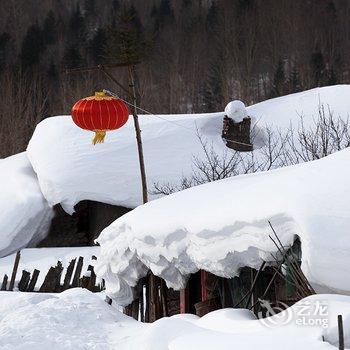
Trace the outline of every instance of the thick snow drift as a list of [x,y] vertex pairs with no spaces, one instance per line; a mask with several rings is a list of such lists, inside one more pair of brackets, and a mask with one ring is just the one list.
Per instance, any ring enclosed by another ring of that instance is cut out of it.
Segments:
[[[92,200],[129,207],[134,207],[142,203],[138,158],[132,117],[124,127],[114,132],[108,133],[105,143],[95,146],[91,144],[92,133],[79,129],[72,121],[70,116],[59,116],[46,119],[38,125],[28,147],[28,155],[34,169],[37,174],[42,192],[51,205],[61,203],[67,212],[72,213],[75,204],[82,200]],[[203,157],[203,150],[197,136],[198,133],[213,146],[216,152],[220,154],[227,149],[221,138],[223,112],[211,114],[140,116],[148,185],[149,190],[152,191],[154,182],[169,183],[178,183],[183,175],[191,175],[193,168],[193,156]],[[300,122],[300,115],[304,116],[305,125],[312,124],[320,102],[331,107],[335,115],[347,118],[350,107],[350,85],[340,85],[315,89],[266,101],[247,108],[248,114],[252,117],[257,129],[261,131],[266,125],[275,128],[287,128]],[[261,146],[262,139],[257,137],[255,147]],[[228,107],[230,113],[235,111],[234,104]],[[156,196],[150,196],[152,200]]]
[[184,288],[187,275],[200,269],[204,269],[220,276],[232,278],[242,266],[260,267],[262,260],[271,261],[271,253],[277,249],[269,238],[271,231],[268,225],[268,219],[272,223],[282,242],[287,245],[292,243],[296,235],[300,236],[302,247],[302,269],[311,282],[319,289],[325,288],[346,293],[350,293],[350,280],[344,277],[350,275],[350,188],[347,184],[350,177],[350,149],[348,148],[320,160],[266,172],[234,177],[191,188],[148,203],[135,209],[118,219],[103,231],[97,240],[101,245],[101,255],[97,272],[106,280],[107,294],[116,299],[122,306],[132,301],[132,288],[140,277],[144,275],[148,268],[166,280],[168,286],[177,289]]
[[0,204],[0,258],[24,247],[33,246],[46,236],[52,216],[52,211],[41,193],[36,176],[27,158],[26,152],[0,160],[0,181],[1,185]]
[[[317,295],[304,299],[285,311],[264,320],[258,320],[249,310],[235,309],[223,309],[208,314],[201,318],[193,315],[180,315],[161,319],[151,324],[143,324],[124,315],[106,303],[98,295],[76,288],[57,294],[26,293],[12,292],[0,292],[0,349],[16,350],[23,349],[39,350],[43,349],[60,350],[65,349],[69,350],[84,349],[106,350],[110,349],[123,350],[184,350],[198,348],[205,350],[245,349],[250,350],[260,349],[279,350],[282,343],[285,350],[331,350],[337,346],[337,315],[342,313],[344,321],[344,329],[350,329],[350,297],[335,295]],[[348,349],[350,345],[349,334],[345,331],[345,344]],[[312,314],[306,317],[302,315],[303,310]],[[322,304],[322,309],[317,309]]]

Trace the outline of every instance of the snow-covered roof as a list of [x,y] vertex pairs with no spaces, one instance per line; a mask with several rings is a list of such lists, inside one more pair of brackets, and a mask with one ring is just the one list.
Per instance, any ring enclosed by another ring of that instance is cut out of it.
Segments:
[[32,246],[44,238],[48,231],[49,225],[53,214],[51,209],[41,193],[36,176],[28,160],[25,152],[11,157],[0,160],[0,181],[1,185],[0,204],[0,233],[1,237],[0,244],[0,257],[7,255],[25,246]]
[[346,149],[319,160],[265,172],[238,176],[194,187],[142,205],[118,219],[103,231],[97,240],[102,247],[97,272],[106,281],[107,293],[122,305],[128,304],[132,299],[132,288],[150,267],[154,274],[164,278],[168,286],[177,289],[183,288],[188,275],[202,269],[224,277],[233,277],[242,266],[260,267],[262,260],[271,261],[271,253],[277,250],[269,236],[271,232],[268,221],[272,223],[283,244],[291,245],[296,235],[300,237],[302,248],[302,269],[312,284],[319,290],[325,289],[350,293],[350,280],[344,277],[350,273],[350,188],[347,184],[350,177],[350,149]]
[[[61,203],[65,210],[71,214],[74,210],[74,205],[83,200],[92,200],[134,208],[142,203],[140,175],[133,122],[131,117],[125,126],[117,131],[108,133],[105,143],[93,146],[91,142],[92,133],[79,129],[72,121],[70,116],[59,116],[46,119],[38,125],[28,147],[28,156],[37,175],[43,195],[51,205]],[[154,182],[167,183],[178,183],[182,176],[187,176],[192,173],[193,156],[203,157],[203,150],[197,136],[198,133],[213,146],[216,152],[221,153],[227,149],[221,138],[222,120],[224,112],[208,114],[166,115],[151,116],[147,115],[140,116],[148,185],[149,190],[152,191]],[[316,115],[319,103],[329,104],[336,114],[346,118],[350,109],[350,85],[339,85],[315,89],[262,102],[247,108],[248,113],[260,129],[267,125],[277,128],[288,128],[292,124],[300,122],[299,115],[304,115],[306,124],[311,123]],[[157,195],[150,195],[152,200]]]

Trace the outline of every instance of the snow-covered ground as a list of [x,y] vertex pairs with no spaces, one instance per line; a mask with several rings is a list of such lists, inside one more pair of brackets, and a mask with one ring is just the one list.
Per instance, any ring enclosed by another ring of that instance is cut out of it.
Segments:
[[[34,169],[37,174],[42,192],[51,205],[61,203],[67,212],[73,213],[75,204],[82,200],[93,200],[133,208],[142,203],[138,160],[133,122],[131,117],[125,126],[117,131],[108,133],[105,143],[95,146],[91,144],[92,133],[79,129],[72,121],[70,116],[59,116],[45,119],[38,125],[28,147],[28,155]],[[140,116],[148,185],[151,192],[155,182],[178,184],[182,176],[191,175],[193,168],[193,156],[204,157],[203,150],[197,136],[199,134],[214,147],[218,155],[227,150],[221,138],[223,112],[210,114]],[[248,113],[252,118],[257,130],[262,130],[267,126],[277,129],[287,129],[291,124],[295,126],[300,122],[300,116],[304,117],[305,126],[311,125],[317,116],[319,104],[329,105],[337,117],[347,118],[350,108],[350,85],[340,85],[329,87],[319,88],[262,102],[247,108]],[[264,134],[260,133],[255,140],[255,147],[261,146]],[[157,198],[151,194],[151,199]],[[237,111],[233,110],[234,117]]]
[[[100,247],[96,246],[89,247],[71,247],[49,248],[32,248],[22,249],[17,273],[15,287],[22,276],[22,270],[32,273],[36,269],[40,271],[40,273],[36,285],[36,289],[40,288],[48,271],[52,266],[56,266],[57,262],[60,261],[64,269],[61,278],[63,282],[67,267],[72,259],[78,260],[79,256],[84,257],[82,271],[82,275],[87,271],[88,265],[94,265],[97,260],[92,260],[92,256],[99,256]],[[0,259],[0,281],[2,281],[5,274],[10,278],[12,272],[16,254],[10,255]]]
[[[85,256],[85,269],[92,255],[99,255],[99,263],[95,271],[107,282],[107,293],[122,306],[132,301],[132,288],[148,268],[166,280],[168,286],[178,289],[184,287],[188,275],[202,268],[224,277],[233,277],[242,266],[258,267],[276,249],[269,237],[269,220],[284,244],[291,244],[296,236],[300,237],[302,245],[302,268],[312,284],[320,291],[350,293],[349,271],[350,187],[346,185],[350,176],[350,148],[320,160],[268,172],[235,177],[196,187],[150,202],[121,217],[105,230],[98,239],[102,246],[85,248],[23,249],[17,279],[22,269],[32,272],[35,268],[46,271],[60,260],[66,268],[70,260],[79,256]],[[264,320],[257,320],[249,310],[225,309],[216,311],[199,318],[193,315],[180,315],[161,319],[151,324],[142,324],[120,313],[117,308],[104,302],[104,293],[93,294],[79,287],[59,294],[0,292],[0,349],[93,349],[144,350],[241,349],[333,349],[337,342],[337,314],[343,314],[345,330],[350,328],[350,296],[318,294],[304,299],[285,311]],[[91,134],[76,127],[68,115],[46,119],[38,125],[26,152],[0,161],[2,187],[0,201],[0,257],[26,246],[33,245],[46,235],[52,214],[49,205],[61,203],[67,212],[72,213],[77,202],[87,199],[129,207],[141,205],[141,188],[134,131],[132,121],[118,131],[109,133],[104,144],[91,146]],[[192,174],[193,156],[203,157],[203,149],[196,135],[200,134],[219,154],[227,150],[221,138],[223,112],[214,114],[140,116],[149,190],[155,182],[178,183],[180,178]],[[344,85],[315,89],[263,102],[246,108],[259,133],[254,145],[257,156],[264,141],[264,127],[287,130],[292,124],[295,128],[303,115],[305,127],[312,125],[317,115],[319,104],[329,105],[335,115],[347,120],[350,107],[350,86]],[[232,103],[225,111],[237,120],[246,115],[241,103]],[[12,271],[14,255],[0,259],[0,277]],[[346,345],[350,348],[350,334],[345,332]],[[299,312],[306,307],[308,313],[306,317]],[[40,285],[45,274],[41,273],[37,285]]]
[[36,176],[28,160],[25,152],[8,158],[0,160],[0,184],[1,182],[0,198],[0,257],[7,255],[25,246],[35,246],[35,244],[45,237],[48,231],[51,220],[53,214],[51,209],[41,193]]
[[268,221],[272,223],[284,245],[292,244],[296,235],[300,236],[302,248],[302,268],[309,280],[318,290],[335,291],[350,294],[350,280],[344,277],[350,275],[350,188],[347,184],[350,177],[350,149],[348,148],[320,160],[260,173],[237,176],[191,188],[148,203],[137,208],[118,219],[103,231],[97,240],[101,245],[101,257],[97,266],[97,273],[106,280],[107,294],[116,299],[119,304],[125,305],[132,301],[132,288],[140,277],[144,276],[149,267],[155,274],[164,278],[168,286],[177,289],[184,288],[187,275],[202,269],[224,277],[233,277],[242,266],[260,267],[262,260],[271,261],[271,252],[275,253],[277,249],[268,236],[272,233]]
[[[191,350],[195,348],[213,350],[244,349],[248,350],[263,349],[307,350],[334,349],[338,339],[337,330],[337,314],[343,315],[345,331],[350,328],[350,297],[335,295],[316,295],[306,298],[285,311],[264,320],[258,320],[249,310],[235,309],[223,309],[208,314],[201,318],[193,315],[179,315],[168,318],[163,318],[151,324],[144,324],[127,317],[103,301],[99,295],[77,288],[58,294],[22,293],[16,292],[0,292],[0,350],[40,350],[44,349],[59,350],[65,349],[168,350]],[[350,346],[349,332],[345,332],[345,345]]]

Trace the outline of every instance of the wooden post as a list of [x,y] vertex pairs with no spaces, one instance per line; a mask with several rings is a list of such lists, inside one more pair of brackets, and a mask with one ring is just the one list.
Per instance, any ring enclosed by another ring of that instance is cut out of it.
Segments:
[[162,309],[162,313],[163,317],[167,317],[169,315],[168,311],[167,302],[167,290],[164,279],[163,281],[162,279],[160,282],[160,293]]
[[[135,74],[134,68],[133,64],[128,66],[129,80],[129,85],[131,89],[131,94],[133,101],[133,105],[132,112],[137,143],[140,172],[141,176],[142,192],[143,204],[148,203],[148,194],[146,174],[145,167],[143,149],[140,126],[137,111],[137,99],[134,74]],[[148,315],[148,321],[151,322],[155,321],[159,316],[159,298],[156,292],[157,287],[156,278],[151,271],[151,275],[149,280],[150,288],[150,295]],[[140,303],[138,299],[133,301],[131,308],[132,308],[131,315],[136,319],[138,318]]]
[[87,271],[90,271],[90,275],[89,282],[87,288],[92,292],[96,291],[95,290],[96,279],[96,275],[94,271],[94,269],[92,265],[89,265]]
[[180,290],[180,313],[188,313],[189,311],[189,291],[187,287],[184,289]]
[[[65,70],[66,73],[81,72],[99,70],[102,72],[110,79],[120,88],[127,93],[128,97],[131,97],[133,101],[133,109],[132,114],[134,119],[134,123],[136,134],[140,167],[141,175],[143,202],[145,204],[148,200],[148,195],[146,177],[145,167],[144,162],[142,142],[141,136],[141,132],[138,119],[137,110],[137,98],[135,84],[135,80],[134,76],[135,72],[134,65],[141,62],[122,62],[124,63],[115,64],[107,66],[101,65],[90,67],[77,68],[73,69]],[[122,85],[106,68],[115,68],[118,67],[127,67],[129,75],[129,86],[131,89],[131,91]]]
[[9,287],[9,291],[13,291],[15,283],[16,276],[18,268],[20,257],[20,251],[17,251],[15,258],[15,260],[13,269],[12,273]]
[[[137,144],[142,188],[142,194],[143,204],[148,203],[148,194],[146,174],[141,133],[137,111],[137,97],[135,83],[135,71],[134,64],[139,62],[130,63],[132,62],[116,66],[127,66],[128,70],[130,91],[121,84],[106,70],[104,66],[100,65],[96,67],[92,67],[83,69],[76,69],[73,71],[79,71],[99,69],[110,79],[115,83],[131,97],[133,106],[132,111],[133,118]],[[152,284],[156,281],[154,278],[150,278],[150,292],[156,287]],[[78,268],[77,265],[76,273],[74,277],[72,287],[76,281],[76,276]],[[157,305],[152,305],[159,309],[160,307],[159,296]],[[152,307],[151,307],[148,314],[148,317],[151,318],[151,311]],[[151,305],[155,301],[151,299]],[[154,311],[158,312],[156,309]],[[70,70],[71,72],[74,70]],[[136,304],[135,309],[136,311]]]
[[338,328],[339,346],[339,350],[344,350],[344,339],[343,322],[342,315],[338,315]]
[[144,298],[144,291],[145,285],[143,281],[142,280],[141,288],[142,288],[140,296],[140,314],[141,315],[140,320],[141,322],[145,322],[145,312],[144,305],[145,307]]
[[30,273],[24,270],[22,272],[22,276],[19,282],[18,287],[19,291],[24,292],[26,291],[30,280]]
[[201,292],[201,301],[205,301],[209,299],[208,286],[208,272],[204,270],[200,270],[200,274]]
[[149,294],[149,322],[153,322],[160,318],[160,306],[161,306],[159,294],[159,284],[160,279],[151,272],[150,271],[149,280],[150,291]]
[[78,261],[74,275],[72,285],[72,287],[77,287],[79,286],[79,282],[82,269],[83,265],[83,260],[84,258],[80,256],[78,260]]
[[73,273],[76,260],[75,258],[71,260],[67,268],[66,274],[64,278],[64,281],[62,289],[63,291],[69,288],[70,287],[70,283],[71,279]]
[[35,287],[35,285],[37,281],[38,277],[40,273],[40,271],[36,269],[33,272],[31,280],[27,289],[28,292],[33,292]]
[[134,299],[131,305],[131,317],[132,317],[136,320],[140,319],[139,318],[139,309],[140,305],[139,298]]
[[3,281],[1,287],[1,291],[6,291],[8,279],[8,276],[5,274],[3,278]]
[[81,288],[83,288],[88,289],[90,277],[83,275],[81,279],[80,278],[80,282],[79,284]]
[[145,322],[150,322],[150,289],[149,274],[146,279],[145,288],[146,288],[145,293],[145,318],[144,316]]
[[63,271],[63,267],[61,262],[59,260],[55,268],[56,280],[56,286],[55,284],[54,292],[61,292],[61,276]]
[[252,304],[249,306],[253,306],[255,303],[254,295],[255,293],[256,275],[255,270],[253,269],[250,270],[251,288],[252,290],[250,295],[247,301],[246,308],[248,308],[250,303]]
[[133,97],[133,109],[132,111],[136,136],[138,151],[139,163],[140,167],[142,187],[143,203],[148,203],[148,194],[146,176],[144,160],[142,141],[141,134],[137,112],[137,100],[135,84],[134,73],[134,66],[128,66],[130,86],[131,89],[131,93]]
[[155,297],[156,299],[155,283],[154,279],[155,277],[152,272],[150,272],[149,281],[150,290],[149,293],[149,322],[154,322],[156,319],[156,306]]
[[39,292],[45,292],[49,293],[60,292],[61,290],[60,280],[63,269],[62,264],[59,260],[57,264],[55,267],[50,267],[50,268],[47,274],[41,287],[40,286]]

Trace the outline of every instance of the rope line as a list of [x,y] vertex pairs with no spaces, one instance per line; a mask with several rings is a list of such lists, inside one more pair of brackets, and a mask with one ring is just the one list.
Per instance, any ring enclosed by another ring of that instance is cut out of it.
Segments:
[[[169,123],[171,123],[187,130],[191,132],[197,136],[194,132],[193,129],[186,127],[181,124],[178,123],[159,116],[160,115],[155,115],[155,114],[133,104],[122,98],[115,93],[110,91],[111,90],[103,89],[103,92],[117,98],[130,106],[135,108],[149,115],[153,116]],[[237,141],[231,140],[227,140],[230,142],[239,145],[248,146],[252,146],[252,144],[249,144]]]
[[135,108],[149,115],[151,115],[155,117],[160,119],[178,126],[188,130],[192,132],[194,134],[193,129],[186,127],[181,124],[178,123],[159,116],[160,115],[155,115],[155,114],[133,104],[127,101],[116,94],[108,90],[104,89],[103,92],[108,94],[112,96],[121,100],[130,106]]

